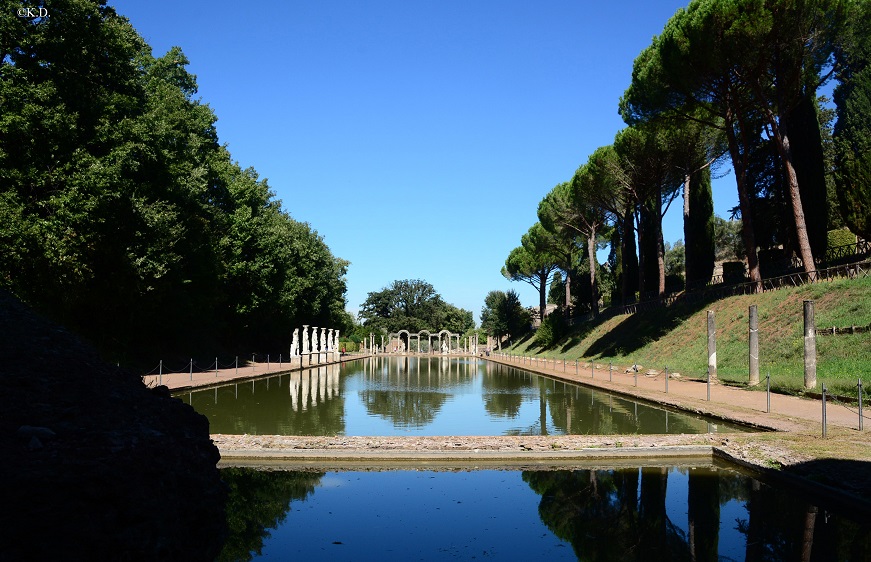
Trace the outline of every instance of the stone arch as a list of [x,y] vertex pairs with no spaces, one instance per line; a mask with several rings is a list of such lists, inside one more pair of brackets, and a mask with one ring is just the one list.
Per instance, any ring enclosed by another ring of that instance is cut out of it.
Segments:
[[423,329],[417,333],[418,343],[417,348],[417,352],[420,353],[420,349],[421,335],[425,333],[428,337],[428,352],[430,352],[432,348],[432,333],[428,330]]
[[411,346],[411,335],[408,330],[402,329],[404,330],[399,330],[396,334],[400,347],[397,351],[401,351],[402,339],[402,334],[404,333],[406,338],[406,342],[405,352],[410,352]]

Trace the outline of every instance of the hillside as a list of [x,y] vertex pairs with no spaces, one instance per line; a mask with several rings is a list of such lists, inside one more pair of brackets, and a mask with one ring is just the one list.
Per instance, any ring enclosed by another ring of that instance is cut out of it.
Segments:
[[[506,350],[511,353],[531,354],[606,363],[610,361],[623,367],[636,363],[650,369],[676,371],[685,377],[704,377],[707,368],[706,323],[707,310],[714,310],[716,316],[718,373],[720,380],[732,383],[746,383],[748,379],[748,307],[753,304],[758,306],[761,378],[770,372],[772,389],[790,392],[800,391],[803,386],[803,300],[814,300],[816,328],[830,327],[867,326],[871,323],[871,276],[856,280],[843,279],[752,295],[745,295],[691,303],[680,303],[658,310],[612,317],[600,322],[589,322],[573,328],[552,347],[544,349],[537,346],[532,335]],[[817,337],[818,383],[839,394],[855,397],[858,377],[863,377],[863,389],[871,383],[871,332]]]

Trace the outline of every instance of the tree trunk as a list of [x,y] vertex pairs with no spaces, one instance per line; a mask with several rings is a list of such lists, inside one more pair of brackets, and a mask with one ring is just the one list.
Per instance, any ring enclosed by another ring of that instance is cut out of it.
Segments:
[[792,155],[788,136],[784,130],[780,130],[779,138],[776,142],[783,162],[786,175],[787,183],[796,231],[796,235],[800,253],[803,263],[803,268],[806,273],[810,273],[816,270],[807,229],[796,172],[792,162]]
[[[662,228],[662,214],[658,208],[654,210],[652,218],[654,221],[654,227],[656,235],[656,249],[657,261],[658,283],[657,292],[660,299],[664,297],[665,293],[665,272],[664,249],[664,242]],[[661,188],[657,195],[658,201],[661,201]]]
[[827,248],[827,235],[830,217],[830,205],[826,180],[826,168],[822,137],[817,106],[812,96],[807,95],[786,117],[793,163],[800,188],[803,208],[809,211],[805,216],[808,236],[813,255],[818,259],[825,256]]
[[566,271],[565,290],[565,304],[566,314],[570,316],[571,306],[571,275],[569,271]]
[[741,154],[731,118],[727,116],[725,124],[730,154],[735,172],[742,223],[742,237],[748,262],[748,270],[751,282],[755,284],[754,292],[762,292],[762,281],[756,247],[752,216],[752,203],[747,191],[746,180],[747,163],[744,155]]
[[547,295],[547,276],[540,276],[539,293],[540,299],[539,306],[540,322],[543,323],[545,318],[546,305]]
[[683,217],[685,253],[684,257],[685,259],[684,267],[685,277],[685,290],[690,290],[690,276],[694,266],[694,253],[691,249],[694,242],[694,234],[690,220],[690,200],[691,176],[688,172],[684,177],[683,186]]
[[591,310],[594,318],[598,316],[599,312],[598,302],[599,298],[598,289],[596,281],[596,230],[593,228],[587,238],[587,247],[590,272],[591,296]]

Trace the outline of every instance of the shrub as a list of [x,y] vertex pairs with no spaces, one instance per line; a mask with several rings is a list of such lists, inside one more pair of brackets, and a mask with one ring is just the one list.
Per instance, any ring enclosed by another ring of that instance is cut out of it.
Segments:
[[827,232],[827,248],[830,249],[856,243],[856,236],[846,228],[841,229],[831,230]]
[[549,314],[544,320],[536,332],[534,340],[538,345],[544,348],[548,348],[554,345],[565,333],[566,325],[564,318],[559,314]]

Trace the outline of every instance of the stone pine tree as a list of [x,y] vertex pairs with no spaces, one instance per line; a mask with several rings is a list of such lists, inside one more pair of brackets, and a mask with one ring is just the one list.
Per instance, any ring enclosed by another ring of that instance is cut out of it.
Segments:
[[590,156],[586,165],[590,173],[598,179],[591,186],[595,188],[588,195],[594,204],[605,211],[613,223],[612,236],[612,252],[614,256],[613,270],[616,276],[615,280],[619,288],[621,302],[625,305],[635,301],[635,293],[638,289],[639,267],[634,222],[634,217],[636,206],[636,197],[613,144],[597,148]]
[[808,97],[813,98],[820,81],[820,73],[832,50],[832,38],[842,19],[838,0],[809,0],[798,2],[783,0],[695,0],[671,18],[662,33],[635,61],[632,84],[621,100],[621,111],[626,119],[646,120],[670,113],[691,114],[698,112],[709,115],[704,121],[714,127],[721,127],[726,135],[737,183],[745,247],[751,279],[761,290],[761,279],[753,220],[753,204],[747,174],[760,123],[777,150],[786,181],[798,248],[807,272],[815,268],[793,154],[789,116]]
[[594,316],[598,315],[598,303],[599,299],[596,276],[596,249],[597,235],[605,221],[605,211],[597,205],[589,194],[591,190],[591,183],[594,179],[586,167],[582,166],[574,175],[570,182],[558,184],[539,204],[538,213],[539,219],[546,230],[562,233],[563,238],[571,245],[576,237],[583,240],[590,266],[591,310]]
[[522,236],[521,245],[511,251],[501,271],[503,276],[512,281],[523,281],[533,286],[539,293],[539,314],[540,320],[544,320],[546,308],[547,288],[550,279],[554,271],[558,269],[557,260],[548,249],[547,244],[543,243],[548,234],[540,223],[536,223]]

